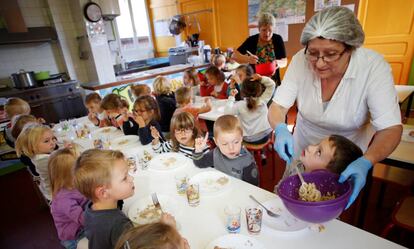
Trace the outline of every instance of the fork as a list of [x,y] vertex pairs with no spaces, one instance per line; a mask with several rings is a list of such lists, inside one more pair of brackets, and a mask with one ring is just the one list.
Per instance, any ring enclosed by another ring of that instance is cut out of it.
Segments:
[[152,195],[152,199],[154,206],[158,209],[163,213],[163,211],[160,204],[156,193],[153,193]]
[[280,216],[280,215],[275,213],[271,211],[267,208],[261,203],[257,200],[251,195],[249,195],[250,198],[265,209],[267,214],[272,217],[275,217],[276,218]]

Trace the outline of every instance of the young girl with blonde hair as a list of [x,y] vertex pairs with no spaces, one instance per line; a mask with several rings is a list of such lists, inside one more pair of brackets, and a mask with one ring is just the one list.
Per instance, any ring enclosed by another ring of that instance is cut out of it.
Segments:
[[[154,139],[152,141],[152,146],[155,152],[159,153],[168,152],[178,152],[183,154],[187,157],[192,158],[196,138],[201,135],[194,118],[192,114],[185,112],[183,112],[176,115],[174,115],[171,121],[171,125],[170,134],[171,140],[166,141],[161,137],[159,133],[155,128],[151,128],[151,134]],[[203,153],[207,153],[210,149],[207,147],[203,149]]]
[[79,240],[85,236],[83,231],[84,225],[84,215],[83,215],[88,199],[81,194],[74,186],[74,171],[75,163],[80,154],[79,149],[77,145],[74,145],[70,148],[66,148],[58,150],[52,153],[49,159],[48,164],[49,174],[53,199],[51,206],[51,212],[61,243],[64,247],[69,249],[76,248]]
[[153,127],[162,134],[161,131],[161,127],[158,121],[160,118],[160,114],[159,110],[158,105],[155,99],[148,95],[137,98],[133,106],[133,111],[132,122],[124,122],[123,129],[125,134],[131,134],[140,136],[140,141],[142,145],[148,144],[152,141],[151,130],[150,128]]
[[45,125],[40,124],[36,123],[28,123],[23,129],[16,141],[16,152],[18,156],[24,155],[30,158],[34,165],[40,177],[40,190],[47,200],[52,200],[52,193],[50,183],[48,168],[48,160],[50,155],[54,150],[56,146],[56,139],[51,128]]
[[[268,121],[267,118],[268,111],[267,104],[271,97],[275,88],[275,84],[273,80],[267,77],[256,74],[251,78],[246,78],[243,82],[241,88],[241,95],[243,100],[236,102],[234,97],[237,91],[232,91],[232,96],[229,97],[229,100],[224,110],[225,114],[237,115],[241,122],[243,129],[243,140],[248,143],[259,144],[266,142],[271,134],[272,130]],[[264,85],[265,89],[263,92],[263,86]]]
[[166,136],[169,132],[171,119],[176,108],[176,100],[174,94],[172,90],[171,83],[165,76],[159,76],[155,78],[153,84],[154,94],[158,104],[160,112],[160,122],[161,130]]

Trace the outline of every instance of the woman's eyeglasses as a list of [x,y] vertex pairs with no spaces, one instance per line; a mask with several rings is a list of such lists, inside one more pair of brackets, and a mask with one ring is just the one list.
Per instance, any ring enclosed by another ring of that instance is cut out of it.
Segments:
[[192,129],[186,128],[188,129],[176,129],[173,131],[177,134],[189,134],[194,130]]
[[335,53],[319,56],[319,53],[309,53],[306,47],[305,51],[305,55],[307,60],[314,63],[315,62],[316,62],[320,59],[321,59],[326,63],[331,63],[336,61],[340,59],[343,54],[347,51],[347,48],[346,48],[340,53]]

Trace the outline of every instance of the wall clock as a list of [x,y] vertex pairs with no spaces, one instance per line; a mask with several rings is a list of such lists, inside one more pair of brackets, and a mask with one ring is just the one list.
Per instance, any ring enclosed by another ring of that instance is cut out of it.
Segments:
[[99,5],[93,2],[90,2],[86,4],[84,8],[84,15],[87,20],[91,22],[98,22],[102,17],[102,13],[101,9]]

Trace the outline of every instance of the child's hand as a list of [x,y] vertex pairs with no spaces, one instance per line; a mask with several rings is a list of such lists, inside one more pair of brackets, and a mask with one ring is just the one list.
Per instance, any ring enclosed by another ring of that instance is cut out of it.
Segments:
[[251,81],[255,81],[256,80],[261,81],[262,80],[262,76],[256,73],[257,74],[253,74],[251,78]]
[[37,117],[37,122],[41,124],[45,124],[46,122],[46,120],[44,118],[40,117],[38,119]]
[[195,152],[198,153],[202,152],[203,151],[206,146],[207,148],[208,135],[208,131],[204,137],[197,137],[195,140]]
[[214,97],[217,97],[218,95],[219,94],[215,91],[212,91],[210,95]]
[[95,125],[96,125],[100,122],[99,121],[96,114],[92,112],[91,112],[89,113],[88,114],[88,119]]
[[234,97],[237,95],[238,91],[237,89],[233,89],[230,91],[230,95]]
[[144,119],[143,120],[142,116],[138,115],[134,115],[133,118],[136,123],[137,123],[140,128],[142,128],[146,126]]
[[234,74],[231,78],[231,80],[238,83],[239,84],[241,84],[242,83],[240,77],[236,74]]
[[174,228],[176,228],[176,223],[175,219],[171,214],[167,213],[162,213],[160,221],[161,222],[165,224],[169,225]]
[[151,134],[152,138],[153,136],[152,145],[155,145],[159,143],[159,141],[160,135],[158,131],[154,126],[150,126]]

